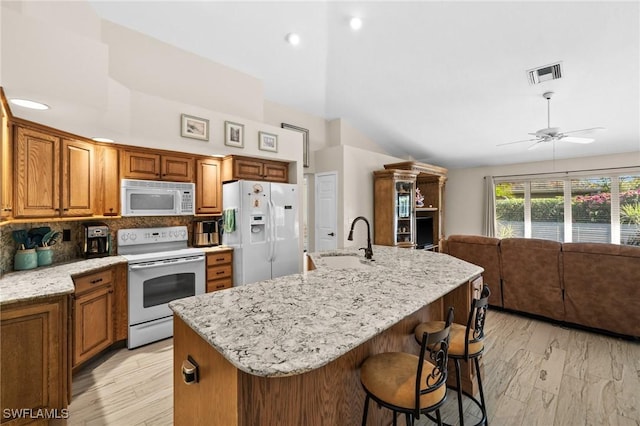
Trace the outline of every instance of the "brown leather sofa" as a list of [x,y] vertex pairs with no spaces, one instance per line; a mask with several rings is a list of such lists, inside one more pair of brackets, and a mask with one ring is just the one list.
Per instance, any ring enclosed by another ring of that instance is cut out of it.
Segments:
[[501,241],[500,246],[501,251],[503,304],[504,308],[538,315],[561,321],[565,320],[565,314],[562,293],[562,282],[561,243],[549,240],[517,238],[509,238]]
[[481,266],[485,269],[485,281],[494,293],[502,295],[489,300],[492,305],[511,310],[548,318],[558,321],[640,338],[640,247],[609,244],[563,243],[546,240],[517,238],[500,239],[470,235],[453,235],[443,242],[443,252]]
[[443,252],[447,253],[458,258],[483,267],[484,269],[483,277],[484,283],[488,285],[491,291],[489,299],[489,303],[494,306],[503,306],[502,297],[503,299],[500,282],[501,278],[500,257],[500,239],[482,236],[470,235],[454,235],[443,241]]
[[562,245],[564,271],[563,275],[564,289],[564,301],[566,313],[566,321],[590,327],[599,328],[626,335],[640,336],[640,247],[608,244],[566,243]]

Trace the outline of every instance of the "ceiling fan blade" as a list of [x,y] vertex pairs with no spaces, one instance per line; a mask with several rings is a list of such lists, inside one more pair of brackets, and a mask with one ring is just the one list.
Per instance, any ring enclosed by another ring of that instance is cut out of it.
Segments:
[[532,150],[537,148],[543,140],[539,140],[527,148],[528,150]]
[[535,141],[540,141],[540,139],[539,138],[535,138],[533,139],[521,140],[510,142],[498,144],[495,146],[502,146],[514,144],[526,142]]
[[561,137],[560,140],[564,142],[569,142],[573,143],[586,144],[591,143],[595,141],[595,139],[591,138],[583,138],[579,137],[565,136],[566,137]]
[[585,132],[599,131],[606,130],[606,128],[602,127],[593,127],[595,128],[591,128],[576,130],[564,132],[561,133],[564,135],[572,133],[580,133]]

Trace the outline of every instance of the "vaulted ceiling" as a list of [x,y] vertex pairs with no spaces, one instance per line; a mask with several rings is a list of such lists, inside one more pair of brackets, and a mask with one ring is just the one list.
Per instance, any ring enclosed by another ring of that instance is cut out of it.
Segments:
[[[412,158],[449,167],[469,167],[640,151],[640,4],[636,2],[520,2],[433,2],[429,1],[305,2],[281,1],[277,2],[89,1],[101,17],[262,79],[266,99],[329,119],[343,118],[395,156]],[[551,105],[551,125],[566,131],[601,126],[608,130],[592,135],[597,141],[588,145],[559,142],[528,151],[528,143],[496,147],[501,143],[530,138],[528,134],[547,126],[547,104],[541,95],[548,90],[556,92]],[[531,86],[526,70],[562,60],[563,78]],[[360,16],[364,26],[355,33],[349,26],[349,17]],[[298,47],[286,43],[284,37],[294,31],[302,37]]]

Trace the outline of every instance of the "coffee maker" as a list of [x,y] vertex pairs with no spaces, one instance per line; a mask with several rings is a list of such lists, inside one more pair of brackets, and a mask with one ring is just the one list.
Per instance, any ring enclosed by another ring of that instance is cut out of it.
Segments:
[[197,221],[193,223],[193,246],[196,247],[215,246],[219,245],[219,225],[218,221]]
[[85,258],[92,258],[105,257],[109,255],[110,245],[110,235],[109,228],[104,222],[87,222],[82,224],[84,229],[84,239],[83,254]]

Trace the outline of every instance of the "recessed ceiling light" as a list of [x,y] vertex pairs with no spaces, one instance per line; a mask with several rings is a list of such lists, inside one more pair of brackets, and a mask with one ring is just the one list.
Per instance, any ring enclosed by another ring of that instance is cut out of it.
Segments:
[[356,17],[352,17],[350,20],[350,27],[355,31],[359,30],[362,26],[362,21],[360,18]]
[[286,37],[287,42],[288,42],[292,45],[298,45],[300,42],[300,36],[296,33],[288,33]]
[[48,105],[42,103],[24,99],[11,99],[10,102],[15,105],[31,109],[40,110],[45,110],[50,109]]
[[97,142],[103,142],[112,143],[115,141],[109,138],[99,137],[94,137],[91,139]]

